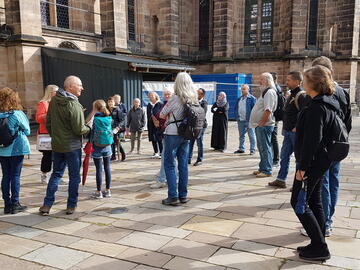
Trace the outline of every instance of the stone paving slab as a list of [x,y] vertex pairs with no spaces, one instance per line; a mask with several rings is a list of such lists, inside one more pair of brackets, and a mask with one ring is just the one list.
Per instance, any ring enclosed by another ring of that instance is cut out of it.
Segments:
[[[205,136],[205,158],[202,166],[189,166],[189,203],[176,207],[163,206],[160,201],[167,196],[167,188],[155,190],[150,189],[161,162],[150,158],[152,151],[151,144],[144,140],[142,155],[130,155],[125,162],[115,162],[111,163],[112,179],[112,197],[101,200],[90,199],[90,194],[96,189],[95,168],[91,160],[87,184],[79,189],[79,203],[75,215],[65,215],[67,190],[67,185],[60,186],[50,216],[44,217],[37,214],[47,187],[40,183],[39,167],[41,154],[35,150],[35,143],[31,144],[32,152],[31,159],[26,159],[21,181],[21,202],[29,207],[26,212],[15,215],[3,215],[0,209],[0,269],[39,269],[43,270],[66,269],[122,269],[127,270],[186,269],[215,269],[224,270],[247,269],[360,269],[359,251],[360,247],[360,181],[357,176],[360,169],[360,118],[354,118],[354,127],[350,139],[352,145],[350,155],[342,162],[339,200],[334,219],[333,235],[326,239],[333,257],[324,263],[311,263],[299,259],[295,247],[309,243],[309,239],[299,234],[300,224],[291,207],[289,189],[276,189],[268,187],[267,183],[275,178],[279,168],[274,168],[274,178],[258,179],[251,174],[257,168],[259,160],[258,152],[253,156],[232,154],[238,147],[237,128],[235,122],[229,122],[228,150],[223,154],[209,150],[210,133]],[[289,187],[294,173],[294,159],[292,158],[288,179]],[[126,210],[121,213],[113,212],[120,207]],[[126,152],[130,146],[127,141],[124,145]],[[283,137],[279,134],[280,145]],[[0,208],[4,206],[1,200]]]

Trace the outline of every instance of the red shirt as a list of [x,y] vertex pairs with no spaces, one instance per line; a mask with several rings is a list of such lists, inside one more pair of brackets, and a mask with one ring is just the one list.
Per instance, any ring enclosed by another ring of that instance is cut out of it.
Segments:
[[39,134],[47,134],[48,132],[46,128],[46,115],[48,110],[49,102],[45,101],[41,101],[37,104],[36,121],[38,124],[39,122],[39,131],[38,129]]

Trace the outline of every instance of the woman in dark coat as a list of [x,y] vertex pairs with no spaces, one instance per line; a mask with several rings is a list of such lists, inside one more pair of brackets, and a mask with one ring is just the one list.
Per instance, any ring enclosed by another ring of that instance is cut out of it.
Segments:
[[[299,257],[305,260],[323,261],[330,258],[330,253],[325,240],[325,217],[323,209],[321,195],[323,174],[329,169],[331,162],[328,157],[326,147],[330,142],[332,133],[331,127],[337,113],[340,113],[340,106],[337,100],[333,96],[335,89],[330,70],[321,66],[315,66],[304,72],[304,86],[307,95],[311,97],[310,103],[299,113],[296,129],[296,141],[294,150],[297,163],[297,169],[293,186],[291,201],[292,207],[296,210],[296,214],[311,240],[310,244],[306,246],[298,247]],[[303,181],[306,181],[307,186],[306,190],[307,194],[305,208],[300,208],[296,207],[299,198],[299,193],[303,185]]]
[[222,152],[226,149],[227,143],[228,120],[228,115],[229,105],[226,99],[226,95],[224,92],[220,92],[217,101],[212,105],[211,111],[213,114],[213,122],[211,140],[211,147],[216,151]]
[[148,96],[150,100],[147,106],[147,119],[148,137],[150,142],[151,140],[153,147],[154,153],[152,157],[153,158],[161,158],[162,149],[163,149],[161,132],[159,131],[160,125],[159,120],[155,117],[159,114],[162,107],[162,104],[158,95],[156,92],[149,92]]

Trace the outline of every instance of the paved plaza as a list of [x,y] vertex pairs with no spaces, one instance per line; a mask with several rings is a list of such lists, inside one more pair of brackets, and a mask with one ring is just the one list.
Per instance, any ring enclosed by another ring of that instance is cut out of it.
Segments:
[[[205,160],[202,166],[189,166],[189,203],[176,207],[160,205],[167,194],[167,189],[151,190],[150,186],[159,170],[160,160],[150,159],[152,145],[144,138],[142,155],[132,155],[124,162],[112,162],[112,198],[105,198],[101,200],[91,199],[90,195],[95,189],[95,167],[91,164],[88,180],[85,187],[80,187],[80,197],[76,213],[69,216],[65,215],[67,186],[60,187],[50,216],[45,217],[38,215],[38,208],[42,203],[46,187],[40,181],[40,153],[36,151],[33,137],[31,158],[25,160],[22,172],[21,202],[29,207],[27,212],[14,215],[0,215],[0,269],[6,270],[27,269],[93,269],[144,270],[167,269],[178,270],[195,269],[199,270],[268,269],[360,269],[360,118],[354,118],[354,125],[351,137],[351,155],[342,163],[340,196],[335,215],[333,235],[326,239],[333,257],[324,264],[310,264],[299,259],[295,250],[297,246],[307,244],[309,239],[299,234],[300,224],[289,203],[290,195],[289,188],[295,171],[292,165],[287,189],[276,189],[266,186],[272,178],[259,179],[250,174],[257,169],[259,155],[234,155],[238,142],[236,122],[230,122],[228,148],[224,154],[209,150],[210,132],[205,137]],[[129,142],[124,147],[129,151]],[[279,168],[275,168],[275,176]]]

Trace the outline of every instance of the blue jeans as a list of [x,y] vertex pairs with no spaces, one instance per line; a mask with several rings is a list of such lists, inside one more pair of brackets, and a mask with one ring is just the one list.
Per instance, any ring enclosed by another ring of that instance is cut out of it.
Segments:
[[332,223],[332,217],[335,211],[335,207],[337,203],[338,198],[339,184],[340,176],[339,178],[340,166],[340,162],[333,162],[330,166],[329,170],[325,172],[323,177],[322,194],[322,200],[325,217],[325,228],[330,230]]
[[46,197],[44,199],[44,206],[52,206],[55,200],[55,194],[58,188],[58,186],[63,176],[66,165],[68,166],[69,180],[68,193],[67,208],[73,208],[77,206],[78,196],[78,189],[80,182],[81,153],[81,149],[77,149],[70,152],[62,153],[57,152],[53,152],[53,156],[54,160],[53,165],[53,171],[49,180],[46,193]]
[[283,133],[284,137],[280,156],[280,169],[278,173],[277,180],[284,181],[285,183],[288,173],[289,169],[290,159],[291,156],[294,151],[295,140],[296,134],[295,132],[284,130]]
[[[161,183],[167,182],[166,181],[166,177],[164,165],[164,153],[165,149],[164,151],[166,145],[165,144],[165,140],[163,140],[163,150],[161,154],[163,158],[161,160],[161,165],[158,179],[156,180]],[[177,172],[175,169],[176,176],[177,178]],[[176,166],[176,159],[175,161],[175,168]]]
[[254,129],[253,128],[249,128],[249,122],[247,121],[242,121],[238,120],[237,123],[238,123],[239,139],[239,150],[241,151],[245,151],[245,136],[247,132],[250,142],[250,152],[255,152],[255,143],[256,145]]
[[[198,148],[198,152],[197,161],[202,161],[203,159],[203,139],[206,128],[203,128],[198,139],[196,139],[197,146]],[[189,161],[191,161],[193,154],[193,150],[195,142],[195,140],[190,140],[189,149]]]
[[97,191],[101,191],[102,181],[102,163],[103,163],[105,174],[106,189],[110,189],[111,179],[110,163],[111,155],[106,157],[100,158],[93,158],[96,169],[96,177]]
[[[188,162],[189,141],[178,135],[165,135],[165,147],[163,159],[164,159],[164,165],[166,177],[168,185],[168,198],[187,198],[188,171],[188,167],[187,160]],[[179,174],[178,189],[177,187],[176,164],[175,160],[177,157],[178,163],[178,170]]]
[[255,129],[257,144],[258,149],[260,156],[259,171],[267,175],[272,174],[273,157],[272,150],[271,138],[274,127],[275,126],[269,126],[259,127],[259,126],[255,128]]
[[[1,183],[2,197],[4,201],[4,205],[7,207],[17,204],[19,202],[20,182],[20,177],[24,156],[22,155],[20,156],[0,157],[0,161],[2,170],[2,179]],[[11,190],[11,195],[9,194]]]

